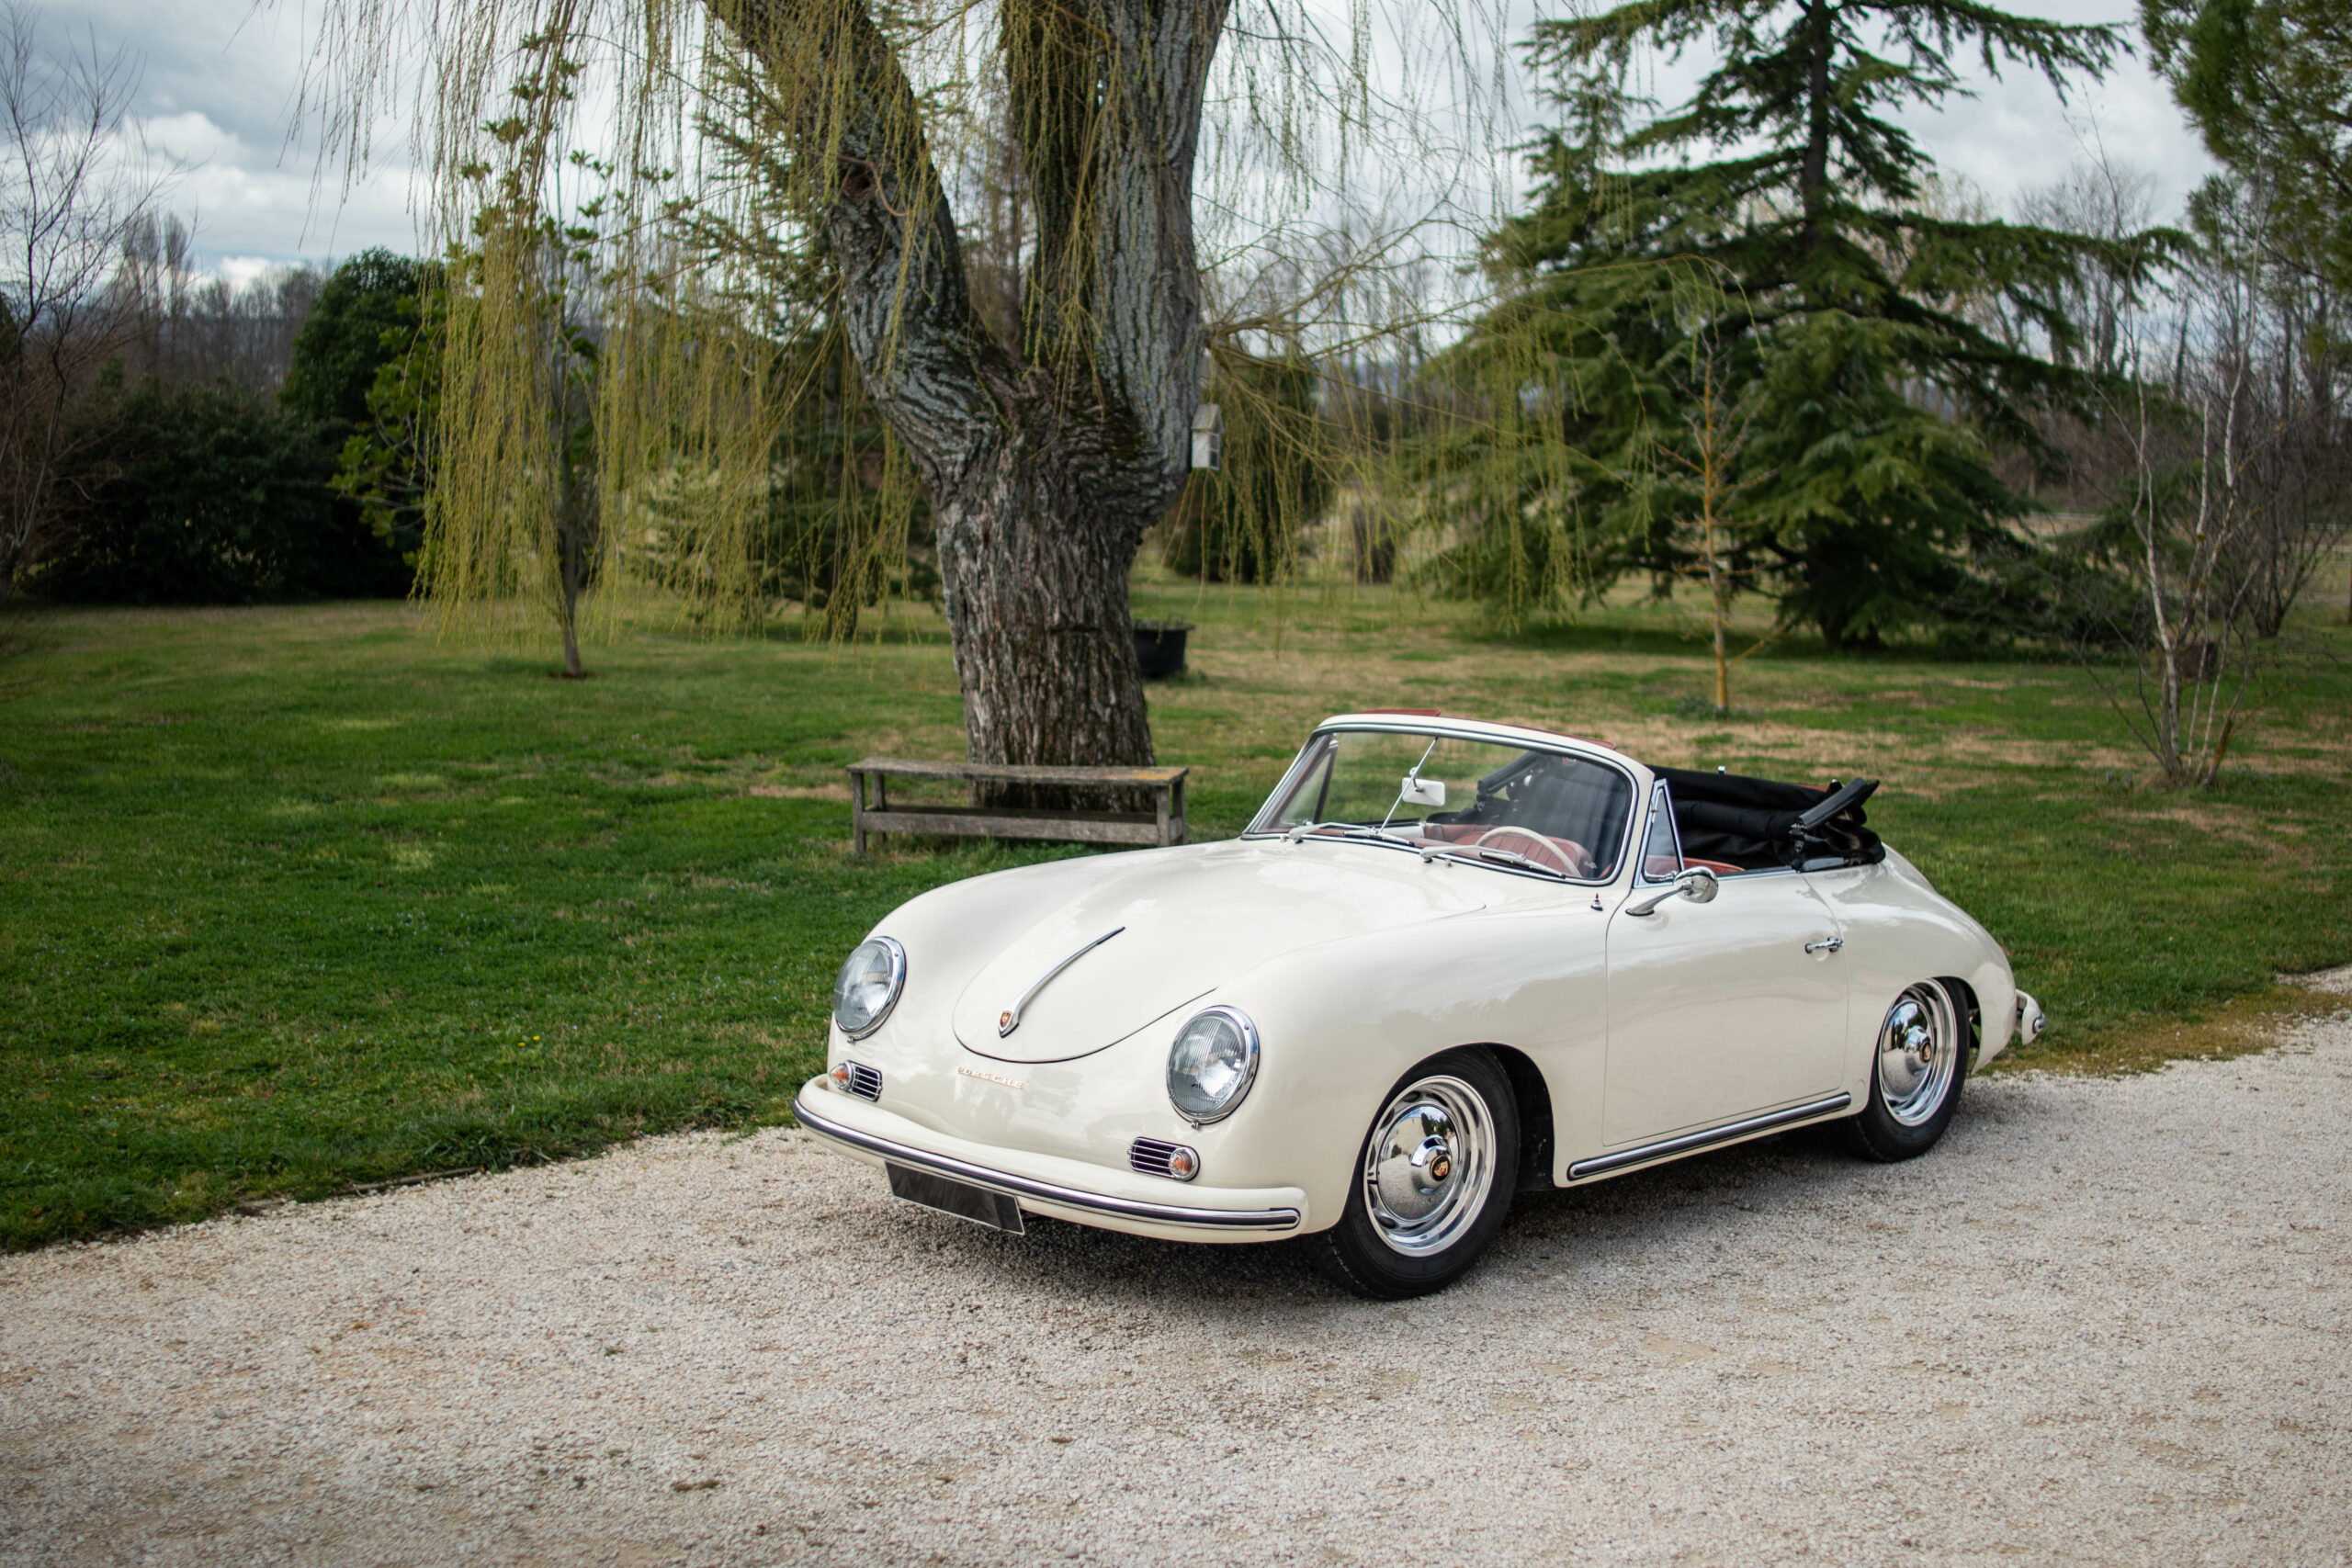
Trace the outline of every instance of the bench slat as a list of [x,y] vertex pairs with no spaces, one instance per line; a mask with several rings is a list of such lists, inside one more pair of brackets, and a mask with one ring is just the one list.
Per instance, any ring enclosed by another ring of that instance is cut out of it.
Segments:
[[1040,784],[1163,785],[1183,778],[1190,770],[1184,767],[1102,767],[990,764],[870,758],[850,764],[845,771],[890,776]]
[[860,824],[865,831],[1071,840],[1088,842],[1157,845],[1163,841],[1156,818],[1109,814],[1009,816],[985,808],[944,807],[926,810],[898,808],[863,813]]
[[[1164,846],[1182,843],[1187,836],[1183,799],[1188,767],[1098,767],[1005,765],[870,758],[851,764],[853,851],[864,854],[868,835],[888,832],[1051,840]],[[887,780],[893,778],[1091,787],[1114,786],[1150,789],[1156,808],[1148,814],[889,802]]]

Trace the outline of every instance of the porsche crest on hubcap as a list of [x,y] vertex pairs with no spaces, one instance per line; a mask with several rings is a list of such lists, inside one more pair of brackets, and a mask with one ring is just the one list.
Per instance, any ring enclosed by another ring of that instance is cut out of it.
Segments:
[[1366,1208],[1384,1244],[1402,1255],[1419,1256],[1441,1251],[1456,1242],[1482,1213],[1494,1179],[1496,1134],[1487,1106],[1465,1081],[1450,1076],[1436,1076],[1415,1082],[1395,1096],[1377,1120],[1367,1147],[1363,1178]]
[[1958,1056],[1958,1021],[1948,995],[1939,985],[1923,983],[1907,987],[1890,1010],[1883,1026],[1875,1059],[1879,1091],[1887,1112],[1900,1124],[1916,1127],[1932,1118],[1949,1097]]

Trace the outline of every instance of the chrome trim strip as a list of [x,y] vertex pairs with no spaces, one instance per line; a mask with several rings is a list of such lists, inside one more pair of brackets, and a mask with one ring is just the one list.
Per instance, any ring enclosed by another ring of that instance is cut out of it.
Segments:
[[1009,1193],[1147,1222],[1224,1229],[1293,1230],[1300,1224],[1298,1210],[1287,1208],[1250,1211],[1228,1211],[1157,1203],[1085,1191],[1038,1179],[1012,1175],[853,1129],[808,1110],[805,1096],[797,1096],[792,1109],[804,1128],[888,1159]]
[[1002,1016],[998,1026],[999,1038],[1007,1037],[1019,1027],[1026,1007],[1050,982],[1089,953],[1125,931],[1124,925],[1102,934],[1065,957],[1032,984]]
[[[893,938],[877,933],[865,940],[883,946],[890,959],[890,986],[888,997],[881,1010],[861,1029],[854,1032],[842,1028],[843,1037],[853,1041],[861,1041],[878,1030],[890,1014],[903,991],[908,967],[907,957],[902,944]],[[832,1018],[835,1027],[841,1027],[837,1009]]]
[[1569,1167],[1568,1177],[1573,1180],[1614,1170],[1826,1115],[1849,1107],[1853,1100],[1849,1092],[1842,1090],[1809,1102],[1576,1162]]

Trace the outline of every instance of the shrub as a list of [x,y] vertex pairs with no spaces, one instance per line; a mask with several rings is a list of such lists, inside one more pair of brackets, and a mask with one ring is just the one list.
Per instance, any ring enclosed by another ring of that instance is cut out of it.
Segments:
[[127,604],[238,604],[294,597],[382,594],[405,592],[408,570],[330,491],[335,457],[320,427],[225,383],[197,387],[146,379],[126,389],[118,372],[85,400],[74,415],[81,427],[64,539],[30,574],[33,589],[51,597]]

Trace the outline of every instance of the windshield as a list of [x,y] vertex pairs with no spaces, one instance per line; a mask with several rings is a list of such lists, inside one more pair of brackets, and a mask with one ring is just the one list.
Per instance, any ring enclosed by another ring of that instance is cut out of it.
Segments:
[[1329,833],[1376,830],[1426,851],[1447,845],[1470,855],[1582,879],[1605,880],[1615,874],[1631,812],[1633,791],[1627,775],[1602,762],[1493,743],[1409,733],[1340,731],[1317,735],[1288,788],[1277,794],[1259,820],[1258,830]]

